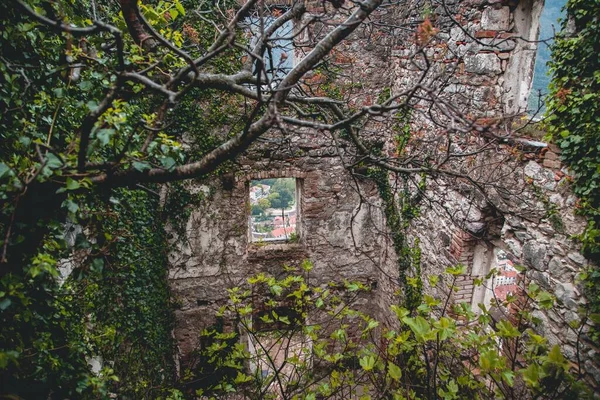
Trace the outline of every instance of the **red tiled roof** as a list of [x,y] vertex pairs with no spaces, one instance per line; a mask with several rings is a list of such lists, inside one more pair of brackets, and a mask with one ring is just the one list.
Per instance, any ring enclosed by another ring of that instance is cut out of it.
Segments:
[[274,229],[271,233],[273,237],[279,237],[284,236],[287,232],[287,235],[291,235],[290,234],[295,232],[295,227],[287,227],[285,228],[280,228]]

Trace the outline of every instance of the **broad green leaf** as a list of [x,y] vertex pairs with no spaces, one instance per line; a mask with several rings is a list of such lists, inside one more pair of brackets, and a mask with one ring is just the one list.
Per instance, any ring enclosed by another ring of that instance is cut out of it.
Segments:
[[458,265],[453,267],[450,267],[446,268],[446,273],[447,273],[453,276],[457,276],[464,275],[466,271],[466,266],[461,264]]
[[507,320],[502,320],[497,323],[496,328],[500,337],[507,338],[515,338],[520,336],[520,332],[512,325],[512,323]]
[[526,368],[519,371],[522,375],[523,379],[527,385],[533,388],[537,388],[540,384],[540,380],[545,377],[545,375],[541,368],[536,362],[532,363]]
[[556,366],[563,368],[565,371],[568,370],[568,363],[565,359],[558,345],[554,345],[546,357],[546,360],[550,363]]
[[4,163],[0,162],[0,179],[7,175],[10,170],[10,168]]
[[440,320],[435,322],[434,327],[438,330],[439,340],[445,340],[453,336],[456,331],[455,325],[454,321],[453,321],[443,316]]
[[506,371],[502,371],[501,375],[503,380],[511,387],[514,385],[514,379],[515,375],[513,371],[507,370]]
[[375,329],[375,328],[379,326],[379,322],[375,320],[372,319],[370,320],[369,321],[366,329],[369,330]]
[[183,15],[185,15],[185,10],[183,6],[181,4],[179,0],[174,0],[174,4],[177,10]]
[[499,368],[502,368],[504,365],[504,358],[498,354],[498,350],[493,348],[489,350],[485,351],[480,354],[479,364],[483,372],[492,372]]
[[433,339],[435,336],[434,332],[432,332],[430,324],[421,316],[418,316],[415,318],[406,317],[401,320],[408,325],[415,335],[416,339],[419,341],[427,341]]
[[402,376],[402,372],[400,368],[396,365],[395,364],[390,362],[389,364],[388,362],[388,373],[391,378],[397,381],[399,381],[400,380]]
[[550,309],[554,304],[554,298],[549,292],[545,291],[540,291],[536,296],[535,298],[539,306],[544,309]]
[[60,193],[64,192],[68,190],[70,191],[79,189],[81,185],[78,181],[68,177],[66,183],[64,187],[57,190],[57,193]]
[[359,362],[361,366],[365,371],[369,371],[373,369],[376,361],[374,356],[370,355],[371,356],[365,356],[360,359]]
[[142,162],[136,161],[132,163],[133,168],[141,172],[151,169],[151,166],[146,162]]

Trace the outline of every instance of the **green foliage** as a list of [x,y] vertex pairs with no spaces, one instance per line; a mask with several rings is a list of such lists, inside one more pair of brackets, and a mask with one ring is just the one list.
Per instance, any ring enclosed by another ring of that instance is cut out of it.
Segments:
[[[145,192],[124,189],[106,196],[86,195],[70,196],[68,201],[75,205],[68,224],[56,223],[42,244],[43,250],[36,254],[22,272],[17,271],[4,275],[0,282],[0,294],[2,307],[0,333],[0,367],[3,393],[30,398],[45,398],[49,393],[61,397],[89,398],[106,397],[110,391],[134,398],[155,397],[164,388],[168,388],[173,375],[170,302],[166,281],[165,242],[157,196]],[[55,278],[67,272],[57,270],[61,266],[75,268],[63,285]],[[94,359],[100,359],[103,367],[99,374],[93,373],[88,363]],[[80,223],[88,227],[84,236]]]
[[[287,267],[284,275],[278,278],[263,273],[249,278],[246,286],[229,289],[229,302],[222,306],[218,314],[219,323],[202,333],[195,364],[186,373],[185,393],[191,398],[200,395],[223,399],[233,394],[247,398],[276,399],[356,398],[367,399],[383,398],[398,399],[591,398],[584,385],[569,373],[569,365],[558,346],[551,346],[530,328],[536,322],[531,313],[535,306],[535,299],[544,293],[536,285],[522,292],[522,308],[508,312],[509,303],[497,311],[511,314],[494,325],[491,314],[484,308],[478,316],[463,303],[449,310],[447,299],[427,298],[416,314],[395,304],[391,310],[397,317],[393,330],[366,314],[359,300],[372,295],[367,287],[359,282],[334,282],[318,285],[311,284],[311,267],[300,270]],[[449,269],[448,280],[453,281],[461,274],[462,268]]]
[[72,282],[75,288],[86,293],[82,301],[88,320],[94,330],[112,332],[110,340],[101,340],[94,345],[103,360],[110,361],[115,374],[119,379],[111,389],[122,396],[133,398],[154,398],[171,385],[174,378],[171,305],[166,276],[166,264],[167,248],[158,196],[149,192],[122,189],[113,192],[107,202],[99,202],[97,212],[100,217],[98,228],[106,240],[103,251],[106,255],[101,258],[103,266],[101,273],[87,274]]
[[[368,175],[376,182],[383,203],[386,220],[398,259],[398,267],[401,283],[404,289],[405,296],[404,303],[407,308],[412,310],[419,306],[422,300],[423,283],[422,285],[420,260],[421,254],[418,239],[415,239],[414,246],[410,246],[407,241],[406,231],[411,220],[419,214],[419,207],[420,195],[411,195],[406,177],[402,177],[403,192],[394,192],[391,187],[388,172],[379,168],[371,168]],[[423,177],[421,185],[425,182]]]
[[[166,246],[157,194],[149,187],[147,192],[101,188],[92,182],[90,168],[77,168],[82,123],[117,82],[117,60],[101,46],[113,40],[106,34],[92,35],[81,41],[68,34],[58,35],[27,18],[9,2],[0,3],[2,31],[0,35],[0,113],[0,251],[1,255],[0,284],[0,397],[15,395],[25,398],[107,398],[110,391],[129,398],[160,397],[173,378],[170,302],[166,282]],[[175,129],[157,131],[144,154],[138,150],[149,136],[145,126],[152,127],[159,117],[152,110],[160,102],[131,82],[109,105],[91,129],[86,162],[103,170],[132,168],[140,172],[154,166],[169,169],[185,159]],[[30,5],[44,15],[61,19],[78,26],[90,26],[90,8],[88,2],[52,2],[30,1]],[[157,4],[158,16],[152,20],[152,6],[144,6],[145,14],[177,45],[183,39],[177,28],[183,15],[178,1]],[[161,56],[144,53],[126,36],[124,45],[127,65],[144,65]],[[113,5],[98,5],[98,11],[106,21],[125,26]],[[89,363],[96,359],[102,360],[100,373],[92,372]],[[77,78],[71,64],[82,65]],[[164,59],[163,69],[167,67],[176,61]],[[74,270],[67,280],[68,269]]]
[[[598,57],[600,50],[600,1],[569,0],[566,6],[568,18],[562,23],[562,30],[552,49],[552,60],[550,64],[552,75],[551,89],[548,102],[548,125],[553,138],[561,148],[561,157],[572,172],[574,177],[573,186],[575,194],[579,197],[579,212],[586,217],[588,221],[586,229],[580,237],[584,254],[592,260],[600,260],[600,61]],[[584,275],[588,288],[588,298],[591,302],[591,313],[600,313],[600,272],[597,265]],[[567,32],[571,21],[576,32]]]
[[276,179],[272,186],[271,185],[270,193],[268,197],[271,207],[280,209],[284,209],[294,204],[295,200],[295,179],[291,178],[279,178],[281,179]]

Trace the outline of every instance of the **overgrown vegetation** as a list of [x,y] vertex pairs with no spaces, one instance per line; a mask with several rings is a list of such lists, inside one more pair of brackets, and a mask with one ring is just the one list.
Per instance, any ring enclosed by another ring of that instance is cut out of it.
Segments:
[[[78,166],[81,125],[120,78],[112,72],[118,68],[110,50],[102,51],[107,36],[97,35],[80,42],[71,34],[57,35],[22,15],[10,2],[0,4],[2,19],[0,77],[0,200],[0,260],[0,395],[24,398],[106,398],[113,392],[121,398],[165,398],[174,380],[171,303],[166,279],[165,213],[170,213],[172,225],[186,217],[186,207],[195,201],[182,185],[172,185],[163,214],[159,202],[160,187],[150,184],[129,189],[97,186],[88,176],[89,166],[110,172],[119,163],[140,172],[155,167],[170,169],[176,164],[199,157],[219,144],[229,132],[217,137],[210,129],[229,124],[232,130],[242,129],[232,122],[235,96],[219,96],[205,92],[178,104],[178,119],[160,118],[160,103],[151,96],[136,96],[144,86],[131,83],[92,125],[87,152],[88,167]],[[182,5],[177,1],[144,6],[144,15],[174,43],[193,43],[214,35],[212,23],[195,24],[205,37],[189,26],[184,29]],[[92,4],[83,1],[73,4],[32,1],[31,5],[40,13],[82,26],[90,25]],[[124,42],[128,65],[145,65],[156,61],[157,55],[143,52],[130,38]],[[125,24],[113,4],[94,4],[94,11],[125,30]],[[230,51],[225,57],[213,61],[212,68],[236,68],[235,58]],[[194,151],[184,152],[180,140],[186,132],[195,142]],[[198,121],[198,110],[208,106],[213,113]],[[165,57],[163,68],[175,67],[179,61]],[[156,133],[146,147],[149,129]],[[158,113],[144,111],[156,106]],[[103,162],[109,159],[116,160],[117,164]]]
[[552,60],[550,64],[552,75],[551,92],[548,98],[548,124],[551,134],[561,149],[561,157],[572,172],[574,193],[579,197],[578,212],[587,218],[587,226],[580,237],[584,254],[596,263],[583,277],[588,287],[588,297],[591,302],[592,317],[596,323],[600,323],[600,271],[598,264],[600,257],[600,60],[597,56],[600,52],[600,0],[569,0],[566,6],[568,16],[562,23],[562,30],[552,49]]
[[[0,201],[0,397],[43,398],[180,398],[199,389],[219,395],[238,390],[256,398],[269,397],[272,389],[307,398],[377,394],[386,397],[458,398],[463,392],[470,396],[573,396],[580,391],[559,350],[529,329],[537,322],[524,307],[516,324],[500,323],[490,333],[488,309],[477,318],[464,304],[449,313],[448,303],[423,296],[418,244],[408,245],[405,232],[408,222],[417,215],[419,198],[408,190],[425,183],[425,178],[411,182],[400,179],[397,192],[384,169],[370,170],[378,186],[397,254],[401,281],[406,290],[402,305],[395,306],[399,329],[385,332],[376,320],[350,306],[354,298],[368,295],[368,288],[359,282],[340,282],[318,288],[310,284],[311,263],[281,279],[260,274],[250,280],[264,301],[257,316],[254,298],[244,289],[231,289],[231,304],[223,308],[221,317],[235,320],[234,329],[226,332],[224,325],[206,334],[198,369],[184,376],[182,393],[174,388],[171,300],[166,284],[166,253],[169,248],[163,229],[167,214],[175,233],[182,235],[192,206],[201,199],[182,184],[170,184],[161,208],[158,181],[176,180],[226,171],[230,161],[284,116],[266,112],[292,102],[310,120],[324,120],[322,115],[312,116],[327,99],[287,96],[290,87],[268,89],[249,72],[241,74],[243,35],[233,30],[237,43],[221,42],[223,50],[203,59],[238,6],[238,2],[202,2],[195,14],[185,12],[198,4],[189,0],[155,1],[138,5],[148,22],[168,43],[148,49],[156,37],[134,38],[116,2],[30,0],[17,7],[15,0],[0,3]],[[256,347],[269,332],[290,332],[286,325],[312,342],[304,358],[292,356],[285,361],[303,375],[275,383],[274,360],[266,358],[266,374],[250,374],[245,370],[248,361],[269,352],[261,349],[253,357],[238,339],[252,335]],[[592,217],[584,241],[589,251],[597,236],[597,193],[585,182],[598,177],[585,167],[598,161],[580,145],[590,146],[587,135],[565,133],[564,156],[575,161],[583,212]],[[314,94],[342,99],[348,96],[334,83],[343,71],[325,60],[333,42],[319,42],[324,52],[304,68],[313,71]],[[581,126],[592,126],[570,96],[578,97],[570,79],[556,90],[557,107],[567,107]],[[405,152],[408,139],[406,113],[398,121],[398,154]],[[597,80],[582,89],[581,103],[597,99]],[[531,286],[526,299],[548,300],[549,295]],[[499,350],[499,343],[521,342],[510,355]],[[205,158],[225,142],[235,150]],[[202,161],[209,166],[189,172],[190,163]],[[581,25],[591,24],[590,15],[583,13]],[[585,71],[567,70],[568,74],[586,77]],[[197,74],[199,84],[182,79]],[[347,35],[359,24],[346,24]],[[287,83],[292,87],[300,87],[298,78]],[[189,62],[183,52],[203,62]],[[450,269],[451,278],[461,273],[461,269]],[[473,324],[467,331],[458,320]],[[215,372],[210,381],[197,380]],[[256,315],[263,325],[250,323]],[[566,129],[556,128],[561,138]]]
[[[532,284],[494,311],[499,319],[483,306],[476,314],[466,303],[451,305],[448,298],[436,299],[426,295],[415,311],[393,304],[397,328],[384,328],[374,316],[372,308],[367,314],[355,301],[370,295],[370,288],[359,282],[332,282],[318,286],[311,284],[311,262],[303,262],[301,269],[290,268],[279,278],[264,274],[248,278],[248,286],[229,289],[230,301],[218,312],[221,324],[203,332],[197,360],[202,360],[189,371],[188,396],[203,395],[213,398],[225,398],[234,392],[253,399],[377,399],[452,399],[585,398],[589,396],[584,385],[569,373],[569,365],[557,345],[552,346],[532,329],[537,324],[532,312],[535,307],[552,308],[551,295]],[[464,267],[448,268],[446,280],[451,286],[442,288],[451,295],[457,277],[465,272]],[[432,276],[431,286],[446,285]]]
[[[407,241],[409,223],[420,213],[419,204],[426,180],[423,176],[416,188],[416,193],[411,193],[411,187],[407,176],[394,174],[396,188],[391,187],[389,171],[379,168],[369,168],[369,175],[376,183],[383,205],[386,221],[396,254],[401,287],[404,292],[405,297],[402,301],[403,306],[410,310],[414,310],[421,304],[423,293],[423,286],[421,272],[421,252],[418,239],[412,244]],[[394,127],[397,154],[405,151],[411,134],[410,127],[410,113],[405,110],[398,113]]]

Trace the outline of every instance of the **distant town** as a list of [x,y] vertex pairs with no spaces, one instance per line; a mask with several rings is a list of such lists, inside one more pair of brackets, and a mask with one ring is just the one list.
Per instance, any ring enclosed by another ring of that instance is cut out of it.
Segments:
[[501,250],[497,252],[496,261],[496,267],[499,273],[493,279],[493,291],[496,299],[500,302],[504,302],[508,295],[512,295],[516,294],[518,288],[517,281],[518,272],[512,261],[508,259],[506,253]]
[[275,179],[267,179],[251,181],[250,185],[249,196],[251,209],[250,222],[249,220],[252,242],[266,241],[275,241],[279,240],[288,241],[296,238],[297,211],[296,202],[296,182],[294,178],[279,178]]

